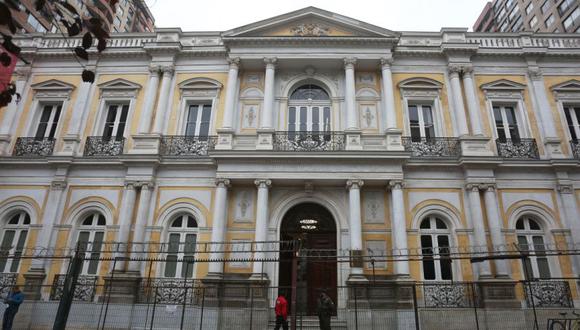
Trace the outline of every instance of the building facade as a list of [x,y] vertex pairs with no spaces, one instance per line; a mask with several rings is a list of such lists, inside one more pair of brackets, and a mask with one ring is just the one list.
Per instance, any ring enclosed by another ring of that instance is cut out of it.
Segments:
[[[159,29],[154,33],[113,35],[110,47],[90,64],[98,75],[94,84],[82,83],[78,66],[59,35],[17,38],[32,66],[17,66],[14,80],[23,100],[0,111],[0,213],[2,246],[18,249],[39,247],[52,252],[74,247],[79,243],[97,245],[112,242],[194,244],[227,242],[236,245],[303,239],[307,248],[344,251],[356,261],[324,266],[314,263],[300,280],[313,287],[348,286],[367,281],[371,274],[396,283],[483,281],[501,287],[525,278],[520,260],[494,260],[471,264],[468,259],[445,259],[450,250],[486,254],[515,246],[532,252],[528,278],[577,278],[580,259],[572,255],[555,256],[545,251],[569,251],[579,243],[580,151],[580,67],[577,35],[470,33],[465,29],[445,28],[438,32],[396,32],[311,7],[220,33]],[[229,251],[205,250],[208,258],[224,262],[197,263],[190,270],[181,263],[166,262],[150,269],[138,262],[85,261],[81,273],[103,284],[113,268],[127,283],[150,272],[156,278],[181,279],[190,277],[216,283],[235,275],[237,279],[266,279],[271,286],[290,286],[289,264],[251,262],[273,256],[263,251],[242,249]],[[17,274],[17,281],[50,283],[67,269],[62,260],[22,259],[4,265],[3,274]],[[193,252],[184,248],[159,252],[168,260],[183,259]],[[348,297],[336,297],[339,308],[345,308]],[[371,266],[367,256],[384,256]],[[568,289],[577,300],[575,281]],[[135,252],[117,251],[122,257]]]
[[474,32],[520,32],[524,31],[533,32],[568,33],[578,33],[580,26],[580,14],[579,1],[575,0],[495,0],[487,3],[473,27]]

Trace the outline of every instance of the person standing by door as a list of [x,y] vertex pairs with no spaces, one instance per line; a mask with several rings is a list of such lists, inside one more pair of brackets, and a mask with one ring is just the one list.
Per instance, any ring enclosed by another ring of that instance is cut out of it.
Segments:
[[284,296],[285,295],[280,294],[276,300],[275,310],[276,318],[275,329],[273,330],[279,330],[281,326],[283,330],[288,330],[287,316],[288,314],[288,305],[287,301]]
[[319,296],[317,303],[317,313],[319,318],[320,330],[331,330],[331,317],[334,312],[335,306],[332,300],[325,291],[322,291]]
[[24,297],[18,286],[14,286],[13,288],[4,301],[7,306],[4,312],[2,330],[11,330],[12,328],[13,321],[17,312],[18,312],[19,307],[23,301]]

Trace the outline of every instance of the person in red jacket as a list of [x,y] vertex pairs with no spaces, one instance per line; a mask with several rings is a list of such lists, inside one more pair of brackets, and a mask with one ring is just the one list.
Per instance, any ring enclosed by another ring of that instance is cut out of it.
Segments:
[[284,330],[288,330],[287,316],[288,314],[288,305],[287,301],[281,293],[276,300],[275,308],[276,320],[275,326],[275,330],[279,330],[281,325],[283,329]]

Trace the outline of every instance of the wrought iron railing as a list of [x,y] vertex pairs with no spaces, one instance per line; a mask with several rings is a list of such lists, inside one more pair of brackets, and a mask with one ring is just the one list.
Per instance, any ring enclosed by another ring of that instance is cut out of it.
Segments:
[[140,290],[139,301],[146,303],[171,304],[183,304],[184,302],[189,304],[196,303],[201,297],[203,288],[199,280],[175,278],[150,278],[142,280]]
[[289,151],[308,152],[331,151],[341,151],[345,149],[345,135],[343,132],[319,131],[312,132],[302,131],[279,131],[274,134],[273,147],[274,151]]
[[214,149],[217,142],[217,137],[213,136],[165,136],[161,138],[160,149],[160,154],[166,156],[207,156],[209,151]]
[[475,283],[465,282],[435,282],[433,283],[425,282],[418,285],[423,287],[423,294],[424,306],[428,308],[461,308],[474,307],[478,301],[477,287]]
[[573,157],[577,159],[580,159],[580,140],[571,140],[570,143],[572,151]]
[[402,141],[405,151],[412,152],[412,157],[417,158],[425,157],[428,158],[456,158],[460,156],[461,150],[460,142],[458,138],[446,137],[439,137],[415,139],[411,137],[403,137]]
[[565,281],[545,280],[540,280],[538,281],[534,281],[524,282],[524,291],[527,305],[531,307],[532,305],[536,307],[548,307],[573,308],[573,302],[569,283]]
[[539,154],[537,145],[535,139],[497,139],[496,142],[498,153],[500,157],[512,159],[539,159]]
[[13,286],[16,285],[17,275],[16,273],[0,273],[0,296],[2,297],[6,297]]
[[[95,296],[98,278],[97,276],[88,276],[82,275],[78,277],[73,296],[73,300],[80,301],[92,302]],[[66,278],[66,274],[56,274],[52,286],[50,296],[50,300],[60,300],[63,294],[65,278]]]
[[18,137],[13,152],[13,156],[25,156],[29,157],[40,156],[48,156],[52,155],[55,143],[55,138],[47,138],[25,137]]
[[89,136],[86,141],[84,153],[84,156],[91,157],[102,157],[117,156],[122,155],[125,141],[125,138],[108,137],[98,136]]

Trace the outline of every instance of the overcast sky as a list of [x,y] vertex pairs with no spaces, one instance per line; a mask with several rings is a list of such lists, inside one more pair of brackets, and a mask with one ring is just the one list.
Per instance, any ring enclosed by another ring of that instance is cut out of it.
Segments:
[[306,7],[311,6],[334,12],[388,29],[399,31],[439,31],[441,27],[467,27],[471,29],[487,0],[312,0],[308,1],[300,0],[145,0],[151,9],[158,27],[180,27],[185,31],[223,31]]

